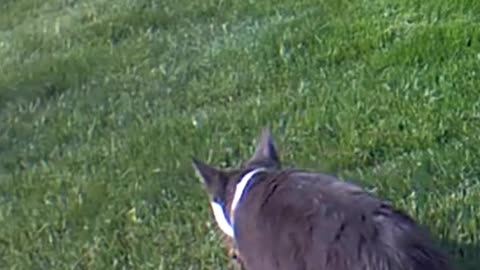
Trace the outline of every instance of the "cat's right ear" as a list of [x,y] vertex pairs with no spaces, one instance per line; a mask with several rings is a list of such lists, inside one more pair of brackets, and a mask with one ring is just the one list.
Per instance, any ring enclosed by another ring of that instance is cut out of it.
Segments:
[[269,164],[274,167],[280,167],[281,165],[280,159],[274,142],[269,128],[265,127],[262,132],[257,144],[254,155],[250,158],[249,162],[265,162]]

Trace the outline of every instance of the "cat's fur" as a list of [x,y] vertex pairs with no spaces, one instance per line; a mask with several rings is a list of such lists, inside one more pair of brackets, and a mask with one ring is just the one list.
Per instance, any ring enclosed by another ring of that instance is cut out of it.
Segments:
[[234,214],[233,237],[224,236],[227,245],[242,269],[249,270],[446,270],[452,269],[448,258],[431,240],[427,231],[419,226],[411,217],[386,202],[371,195],[356,185],[322,173],[298,169],[283,169],[269,130],[265,128],[254,155],[238,169],[221,170],[193,158],[194,167],[202,179],[211,201],[216,201],[224,207],[228,221],[232,218],[228,214],[236,188],[237,183],[249,172],[256,168],[263,168],[267,170],[254,175],[245,191]]

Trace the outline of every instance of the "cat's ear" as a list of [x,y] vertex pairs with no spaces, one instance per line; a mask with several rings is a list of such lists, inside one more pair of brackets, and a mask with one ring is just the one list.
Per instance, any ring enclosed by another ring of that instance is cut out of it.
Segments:
[[199,178],[211,196],[223,186],[226,184],[227,177],[223,171],[212,166],[207,164],[204,162],[192,157],[192,164]]
[[260,162],[264,163],[266,162],[276,167],[280,167],[280,160],[278,154],[271,132],[269,128],[264,127],[258,141],[255,151],[253,155],[250,159],[250,162]]

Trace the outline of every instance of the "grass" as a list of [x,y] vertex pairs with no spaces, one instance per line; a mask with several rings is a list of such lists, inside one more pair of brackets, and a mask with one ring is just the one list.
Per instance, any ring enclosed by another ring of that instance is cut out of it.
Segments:
[[209,212],[207,200],[190,164],[190,155],[218,164],[237,163],[251,155],[254,140],[263,125],[271,125],[285,164],[321,170],[353,179],[404,209],[429,228],[454,257],[461,269],[475,269],[479,263],[480,237],[480,54],[480,2],[471,0],[388,1],[384,0],[263,1],[195,0],[112,0],[2,0],[0,4],[0,220],[0,266],[4,269],[221,269],[228,265]]

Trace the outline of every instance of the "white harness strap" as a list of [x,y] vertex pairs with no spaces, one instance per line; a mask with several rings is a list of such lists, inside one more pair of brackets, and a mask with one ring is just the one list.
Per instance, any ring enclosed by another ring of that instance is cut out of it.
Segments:
[[222,205],[214,201],[210,203],[216,221],[220,229],[227,235],[233,238],[234,236],[233,228],[225,215],[225,212]]
[[254,175],[259,172],[267,170],[264,168],[258,168],[251,171],[243,176],[241,180],[237,183],[234,194],[230,211],[230,220],[226,216],[226,209],[219,203],[215,201],[211,202],[211,207],[216,221],[221,230],[230,237],[234,238],[234,215],[235,211],[239,204],[245,192],[246,187],[247,187],[249,182],[252,180]]
[[252,171],[251,171],[244,176],[242,178],[237,184],[232,202],[230,213],[230,217],[232,226],[233,228],[234,214],[236,209],[243,195],[248,184],[253,178],[254,175],[259,172],[267,170],[264,168],[258,168]]

